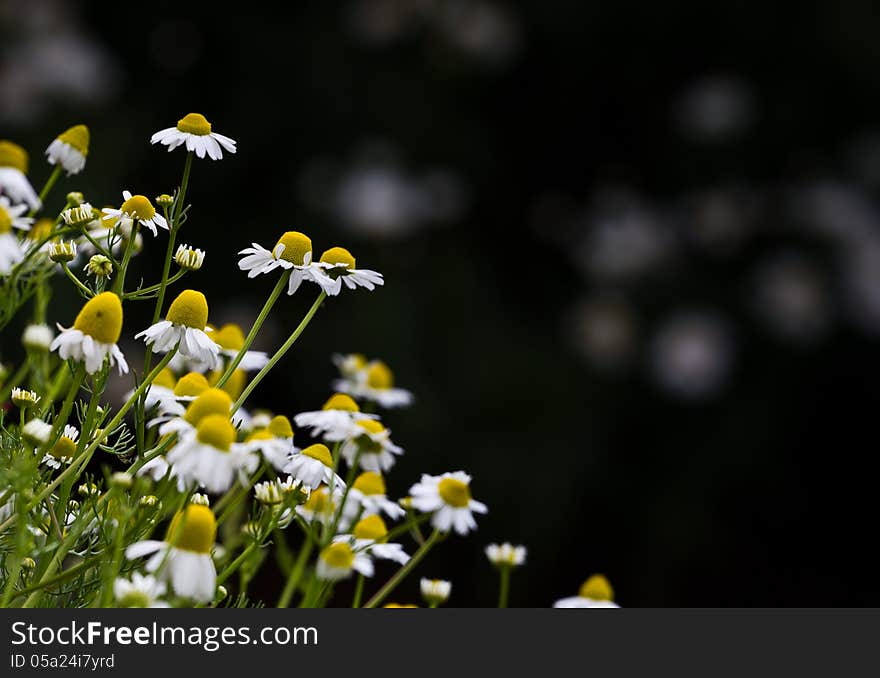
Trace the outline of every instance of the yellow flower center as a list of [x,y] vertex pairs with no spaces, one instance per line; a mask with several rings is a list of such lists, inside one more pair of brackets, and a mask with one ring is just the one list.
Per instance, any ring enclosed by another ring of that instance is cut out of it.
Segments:
[[331,455],[329,450],[325,445],[318,443],[320,444],[314,444],[302,450],[302,454],[309,457],[317,460],[327,467],[332,467],[333,464]]
[[225,325],[211,334],[211,338],[225,350],[239,351],[243,347],[245,340],[244,334],[239,325],[230,323]]
[[438,493],[445,503],[456,508],[467,507],[471,499],[471,494],[468,485],[458,479],[446,477],[439,482],[438,489]]
[[72,147],[84,156],[88,155],[90,136],[88,127],[82,124],[78,124],[68,129],[56,138]]
[[[305,256],[312,251],[312,244],[310,238],[301,232],[292,231],[288,231],[281,236],[273,249],[273,255],[276,259],[280,258],[297,265],[303,265],[305,260]],[[283,251],[279,252],[279,245],[284,245]]]
[[8,140],[0,140],[0,167],[11,167],[17,169],[24,174],[27,174],[29,162],[28,153],[20,146]]
[[189,113],[177,122],[177,129],[182,132],[202,136],[208,135],[212,132],[211,124],[202,114],[196,113]]
[[348,395],[336,393],[327,400],[322,409],[325,410],[339,410],[353,412],[359,412],[359,408],[356,402]]
[[598,574],[588,578],[579,589],[579,596],[581,597],[599,601],[613,601],[613,589],[605,576]]
[[98,342],[106,344],[115,344],[118,340],[121,333],[123,317],[121,301],[117,295],[111,292],[104,292],[95,296],[85,304],[75,319],[74,328],[90,336]]
[[155,215],[155,209],[149,199],[142,195],[134,195],[122,204],[121,209],[122,212],[139,220],[151,220]]
[[71,439],[65,436],[62,436],[53,447],[50,454],[57,459],[66,458],[73,458],[76,450],[76,443]]
[[34,224],[32,226],[29,232],[29,237],[33,240],[38,241],[44,239],[51,233],[54,228],[54,220],[47,218],[41,218]]
[[329,493],[326,487],[322,487],[319,489],[312,491],[308,499],[303,506],[303,508],[314,513],[321,514],[328,512],[330,508]]
[[202,418],[197,427],[197,437],[198,441],[222,451],[228,452],[237,435],[236,430],[232,425],[227,415],[221,414],[211,414]]
[[214,513],[209,507],[198,504],[189,504],[186,508],[176,514],[171,523],[166,534],[165,541],[171,544],[177,548],[202,554],[209,554],[215,541],[217,529]]
[[383,608],[392,609],[407,609],[412,608],[416,609],[420,606],[412,604],[408,604],[388,603],[383,606]]
[[270,422],[267,430],[276,437],[283,438],[290,438],[294,436],[294,432],[290,421],[285,415],[276,415]]
[[351,569],[354,562],[354,554],[349,544],[342,542],[338,542],[328,546],[321,552],[320,556],[328,566],[338,569]]
[[208,317],[208,305],[204,294],[194,290],[183,290],[172,303],[166,315],[166,319],[175,324],[197,329],[204,330]]
[[324,263],[335,265],[343,265],[351,270],[355,269],[355,259],[347,249],[340,247],[334,247],[325,251],[321,256],[320,261]]
[[380,516],[376,515],[372,515],[362,519],[353,527],[353,534],[356,539],[370,539],[376,541],[380,541],[385,539],[388,533],[387,526]]
[[371,388],[379,390],[383,390],[392,388],[394,384],[394,378],[391,370],[383,361],[375,361],[371,363],[367,373],[367,385]]
[[193,426],[197,426],[202,418],[214,414],[220,414],[228,416],[233,402],[229,394],[222,390],[214,388],[209,388],[204,391],[194,400],[190,404],[184,414],[184,419]]
[[147,594],[140,590],[133,589],[125,594],[118,602],[120,608],[147,608],[151,602]]
[[190,372],[179,379],[174,387],[174,395],[181,397],[194,397],[198,396],[208,389],[210,385],[202,373]]
[[385,431],[385,427],[379,421],[371,419],[364,420],[357,421],[357,425],[362,428],[366,431],[371,434],[378,434]]
[[386,486],[383,478],[379,473],[369,471],[360,474],[354,482],[353,487],[361,492],[365,495],[386,495]]
[[166,367],[156,377],[153,382],[154,385],[174,390],[176,381],[175,375],[171,369]]
[[0,234],[4,234],[9,233],[12,229],[13,220],[11,216],[4,207],[0,206]]
[[[240,396],[244,389],[247,379],[247,375],[245,371],[241,369],[235,369],[228,380],[220,388],[228,393],[235,400]],[[211,372],[209,382],[212,386],[216,385],[221,377],[224,373],[226,369],[217,369]],[[210,336],[213,340],[213,335]]]
[[246,438],[246,442],[256,441],[261,440],[271,440],[275,438],[267,429],[261,429],[263,430],[256,431],[252,433]]

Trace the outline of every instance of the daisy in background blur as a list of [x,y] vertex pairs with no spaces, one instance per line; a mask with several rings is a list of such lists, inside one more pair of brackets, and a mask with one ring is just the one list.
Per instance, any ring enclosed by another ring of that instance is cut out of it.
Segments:
[[565,598],[555,601],[553,608],[619,608],[617,604],[613,602],[614,592],[607,578],[599,573],[588,578],[580,588],[577,596]]
[[289,419],[281,414],[272,418],[265,427],[252,431],[245,440],[245,444],[252,450],[260,452],[263,456],[276,470],[281,471],[288,467],[294,455],[300,451],[293,443],[294,433]]
[[29,209],[23,204],[12,206],[6,196],[0,196],[0,275],[6,275],[10,273],[14,265],[22,261],[25,253],[22,244],[15,234],[14,229],[28,231],[34,219],[22,216]]
[[0,140],[0,194],[8,196],[11,203],[26,203],[30,209],[36,211],[41,207],[41,202],[36,192],[27,178],[29,163],[29,155],[22,147],[8,140]]
[[402,455],[404,450],[390,440],[390,431],[384,427],[382,423],[375,419],[366,419],[357,421],[349,439],[344,442],[340,450],[341,454],[349,465],[357,464],[366,471],[383,472],[388,471],[395,463],[395,455]]
[[46,150],[47,160],[52,165],[59,165],[70,175],[77,174],[84,169],[89,148],[90,134],[87,126],[80,124],[68,129],[51,142]]
[[361,433],[363,429],[358,426],[358,422],[378,418],[377,415],[362,413],[356,402],[348,395],[336,393],[327,400],[321,410],[299,413],[293,418],[298,427],[311,429],[311,433],[316,436],[320,435],[326,440],[332,442],[339,442]]
[[340,372],[341,378],[333,382],[332,388],[338,392],[348,394],[355,398],[371,401],[385,408],[405,407],[413,403],[413,396],[411,392],[394,386],[394,375],[390,368],[380,360],[367,361],[363,354],[335,354],[332,359]]
[[350,487],[343,511],[342,524],[346,526],[359,516],[367,517],[373,515],[384,513],[392,519],[397,519],[405,515],[405,510],[398,504],[388,499],[386,493],[386,486],[382,475],[377,472],[367,471],[359,475]]
[[355,524],[351,534],[343,534],[335,536],[333,542],[347,542],[352,546],[355,553],[364,553],[375,558],[391,560],[401,565],[405,565],[411,557],[403,550],[402,544],[387,542],[388,532],[385,522],[377,515],[372,515],[362,519]]
[[410,503],[413,508],[426,513],[432,513],[431,524],[434,528],[442,532],[447,532],[454,528],[458,534],[464,535],[477,527],[472,513],[487,513],[488,509],[484,503],[472,499],[469,485],[472,477],[466,473],[460,471],[452,473],[445,473],[439,476],[422,475],[420,482],[410,487]]
[[113,588],[115,600],[120,608],[168,608],[169,604],[159,599],[166,593],[166,585],[151,575],[143,575],[134,571],[130,579],[118,578],[114,581]]

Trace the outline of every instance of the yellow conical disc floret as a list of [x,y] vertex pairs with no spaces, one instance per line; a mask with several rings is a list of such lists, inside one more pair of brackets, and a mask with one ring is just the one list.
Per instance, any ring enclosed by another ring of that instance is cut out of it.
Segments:
[[[220,388],[228,393],[233,399],[237,399],[243,391],[247,380],[247,373],[241,369],[235,369],[227,381]],[[216,386],[225,371],[224,369],[217,369],[211,372],[209,382],[212,386]]]
[[121,207],[122,212],[137,219],[146,221],[152,219],[155,215],[155,209],[150,201],[146,196],[140,195],[133,195],[123,203]]
[[190,372],[179,379],[174,387],[174,395],[181,397],[194,397],[199,396],[211,386],[203,374],[195,372]]
[[245,340],[245,336],[240,326],[236,324],[230,323],[224,325],[218,330],[214,331],[211,335],[212,340],[224,349],[234,351],[238,351],[243,347]]
[[17,169],[24,174],[27,174],[29,163],[29,157],[27,152],[19,145],[7,140],[0,140],[0,167],[11,167]]
[[322,488],[315,490],[310,493],[309,497],[303,506],[303,508],[314,513],[321,514],[330,510],[329,493],[326,487],[322,487]]
[[255,431],[248,435],[245,442],[249,442],[263,440],[271,440],[275,438],[269,431],[265,429],[260,429],[262,430]]
[[202,330],[206,327],[208,316],[208,306],[204,293],[188,289],[180,293],[170,306],[165,319],[175,324]]
[[325,251],[321,256],[320,261],[324,263],[335,265],[343,265],[352,270],[356,268],[355,263],[356,263],[355,259],[347,249],[340,247],[334,247]]
[[376,420],[368,419],[366,420],[361,420],[357,422],[358,426],[365,430],[367,433],[375,435],[381,433],[386,430],[382,423]]
[[383,390],[392,388],[394,384],[394,378],[391,370],[383,361],[373,361],[370,365],[367,371],[367,385],[371,388],[379,390]]
[[12,217],[4,207],[0,204],[0,234],[4,234],[12,232],[13,221]]
[[88,155],[90,136],[89,130],[86,125],[80,124],[70,128],[58,136],[58,140],[67,144],[79,152],[84,156]]
[[95,296],[85,304],[75,319],[74,328],[90,336],[98,342],[106,344],[115,344],[118,340],[121,333],[123,317],[121,301],[117,295],[112,292],[104,292]]
[[294,432],[290,421],[285,415],[277,415],[269,422],[268,431],[276,437],[283,438],[290,438],[294,436]]
[[209,554],[215,542],[217,529],[214,513],[209,507],[198,504],[189,504],[186,508],[176,514],[168,528],[165,541],[180,549],[202,554]]
[[453,507],[458,508],[467,507],[471,499],[471,494],[468,485],[461,481],[454,478],[447,477],[440,480],[438,487],[438,493],[445,503]]
[[330,567],[336,569],[351,569],[354,563],[354,553],[349,544],[342,542],[337,542],[326,547],[320,554],[321,559]]
[[353,484],[353,488],[358,490],[365,495],[386,495],[386,486],[383,478],[379,473],[368,471],[360,474]]
[[184,419],[193,426],[197,426],[201,419],[212,414],[222,414],[228,416],[233,402],[230,396],[224,390],[213,388],[209,388],[200,394],[195,400],[191,402],[184,414]]
[[223,451],[229,451],[231,445],[235,440],[237,436],[236,430],[229,420],[228,416],[223,414],[210,414],[202,418],[197,427],[197,440],[202,443]]
[[175,387],[176,379],[172,369],[165,367],[153,381],[153,385],[154,385],[173,390]]
[[325,410],[340,410],[352,412],[359,412],[359,408],[356,402],[348,395],[336,393],[327,400],[322,409]]
[[42,240],[48,236],[53,230],[55,226],[54,219],[42,218],[33,224],[29,232],[28,236],[31,240],[38,241]]
[[581,597],[599,601],[613,601],[614,592],[607,578],[600,574],[596,574],[588,578],[579,589],[579,596]]
[[196,113],[189,113],[177,122],[177,128],[179,131],[196,135],[201,136],[209,135],[212,131],[211,124],[202,114]]
[[380,516],[376,515],[371,515],[360,520],[353,528],[353,534],[356,539],[368,539],[378,541],[384,540],[388,533],[387,526]]
[[[273,249],[273,255],[276,259],[280,258],[297,265],[304,265],[306,255],[310,254],[312,250],[312,244],[310,238],[301,232],[292,231],[288,231],[281,236]],[[279,248],[280,244],[284,246],[283,250]]]
[[302,450],[302,454],[317,460],[327,467],[332,467],[333,464],[331,455],[329,450],[325,445],[318,443],[320,444],[314,444]]
[[76,450],[76,443],[70,438],[66,436],[62,436],[55,444],[50,451],[50,454],[57,459],[68,458],[73,458]]

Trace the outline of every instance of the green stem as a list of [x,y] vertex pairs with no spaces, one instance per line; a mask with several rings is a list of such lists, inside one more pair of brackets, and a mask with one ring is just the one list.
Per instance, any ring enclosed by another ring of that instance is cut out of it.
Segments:
[[59,367],[47,394],[44,396],[43,405],[38,416],[42,418],[51,408],[67,377],[69,370],[68,364],[65,360]]
[[85,364],[80,364],[77,368],[69,391],[56,418],[53,433],[49,440],[40,450],[40,456],[47,451],[50,445],[55,443],[67,422],[73,407],[74,401],[85,377]]
[[[45,201],[49,193],[58,179],[62,171],[62,167],[60,164],[56,164],[54,168],[43,187],[39,195],[39,200],[42,205]],[[39,208],[32,208],[27,216],[32,217],[37,213]]]
[[290,575],[287,580],[280,598],[276,607],[281,608],[287,608],[305,569],[308,558],[314,546],[314,523],[312,523],[303,545],[298,555],[296,562]]
[[24,378],[31,366],[31,362],[28,360],[24,360],[10,379],[5,383],[0,391],[0,405],[6,402],[10,395],[13,388],[17,386]]
[[63,270],[67,276],[78,288],[85,295],[86,299],[91,299],[94,295],[91,289],[84,285],[70,270],[66,262],[62,262],[61,265]]
[[440,531],[435,529],[422,546],[415,552],[410,560],[396,572],[368,602],[364,606],[364,608],[374,608],[381,604],[385,599],[416,566],[427,554],[437,541],[441,535]]
[[250,394],[265,376],[285,354],[295,342],[307,326],[326,297],[326,293],[322,290],[303,319],[287,340],[278,350],[248,385],[233,406],[232,411],[233,413],[238,410]]
[[90,566],[97,560],[104,557],[103,554],[95,554],[58,574],[43,580],[39,583],[16,592],[15,597],[27,595],[68,579]]
[[511,567],[509,566],[502,566],[499,571],[500,575],[499,598],[498,607],[503,609],[508,607]]
[[[142,288],[123,295],[123,299],[128,300],[147,298],[154,292],[158,292],[160,288],[160,284],[156,284],[146,288]],[[185,275],[187,271],[182,269],[166,280],[166,286],[175,282]],[[157,304],[157,308],[161,308],[161,304]],[[158,321],[158,317],[153,322],[153,324]]]
[[[325,534],[322,546],[326,546],[335,534],[337,527],[343,513],[344,508],[351,486],[354,481],[360,456],[360,447],[358,447],[348,471],[345,483],[345,487],[338,507],[329,528]],[[337,450],[334,450],[334,473],[331,479],[330,492],[331,498],[333,493],[333,484],[335,484],[336,468],[338,461]],[[336,445],[337,449],[341,443],[337,443]]]
[[121,263],[118,269],[116,278],[112,289],[118,296],[122,297],[124,288],[124,283],[128,268],[133,252],[140,221],[135,217],[131,217],[132,221],[132,226],[128,238]]
[[413,518],[405,523],[401,525],[396,526],[390,530],[386,536],[386,541],[393,541],[398,536],[404,534],[420,524],[426,522],[431,517],[431,513],[425,513]]
[[362,599],[365,580],[364,575],[358,573],[354,594],[352,605],[352,608],[359,608]]

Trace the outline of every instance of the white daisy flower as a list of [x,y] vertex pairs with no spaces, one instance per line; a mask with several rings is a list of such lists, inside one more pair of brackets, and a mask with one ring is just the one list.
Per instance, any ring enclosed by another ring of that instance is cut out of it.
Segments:
[[372,291],[375,287],[384,285],[384,279],[381,273],[370,270],[356,268],[356,261],[349,251],[341,247],[333,247],[323,253],[317,265],[320,267],[322,275],[314,279],[328,295],[333,296],[338,295],[342,288],[342,284],[352,290],[359,286]]
[[73,461],[76,451],[79,434],[78,429],[70,425],[65,425],[61,436],[58,440],[48,452],[46,452],[41,462],[52,468],[57,470],[63,465],[68,465]]
[[255,471],[259,464],[259,457],[245,445],[236,443],[237,432],[226,414],[211,414],[202,418],[196,427],[195,435],[191,435],[179,440],[166,456],[167,461],[187,485],[193,482],[205,487],[208,492],[218,494],[226,491],[231,487],[237,476],[243,485],[247,483],[247,475]]
[[126,558],[133,559],[151,555],[145,566],[147,572],[155,574],[162,582],[170,582],[174,594],[204,603],[210,602],[214,598],[216,587],[216,571],[211,554],[217,531],[215,516],[210,508],[190,503],[172,519],[164,541],[149,540],[132,543],[126,550]]
[[[196,427],[203,417],[213,414],[222,414],[228,418],[232,407],[233,402],[229,394],[221,389],[213,388],[207,388],[199,393],[187,406],[182,416],[168,416],[158,417],[150,422],[150,426],[159,424],[159,435],[176,434],[181,439],[195,434]],[[183,377],[176,387],[175,392],[180,387]],[[196,380],[190,380],[191,384]]]
[[367,577],[373,576],[374,570],[372,561],[366,553],[353,550],[350,544],[346,542],[334,542],[323,549],[320,554],[316,566],[316,575],[319,579],[327,581],[337,581],[350,577],[354,570]]
[[267,428],[255,431],[248,436],[245,443],[251,450],[259,451],[271,465],[281,472],[288,467],[294,455],[301,451],[293,445],[294,432],[288,418],[283,415],[279,415],[270,420]]
[[195,152],[199,158],[204,158],[206,154],[213,160],[223,159],[222,148],[232,154],[236,154],[236,141],[228,137],[212,131],[211,123],[202,115],[198,113],[189,113],[177,122],[177,126],[164,129],[152,135],[151,144],[159,143],[168,147],[169,152],[184,144],[189,152]]
[[31,324],[26,327],[22,337],[22,343],[26,349],[42,352],[47,352],[55,335],[48,325],[43,323],[39,324]]
[[26,231],[30,229],[33,219],[21,216],[29,209],[23,203],[12,207],[6,197],[0,195],[0,275],[8,275],[14,266],[23,260],[25,255],[25,249],[14,232],[15,228]]
[[200,249],[191,247],[185,244],[180,244],[174,256],[175,262],[183,269],[189,271],[195,271],[200,269],[204,262],[205,256],[205,252]]
[[85,166],[88,153],[90,137],[88,126],[80,124],[70,128],[58,136],[48,147],[45,152],[49,163],[53,165],[60,164],[69,176],[81,172]]
[[351,485],[343,511],[343,524],[347,525],[358,516],[366,517],[383,513],[393,519],[399,518],[405,515],[405,510],[398,504],[388,499],[386,495],[386,487],[383,477],[377,472],[367,471],[359,475]]
[[50,349],[57,350],[61,358],[84,362],[88,373],[93,374],[101,369],[107,357],[112,365],[118,365],[119,374],[128,373],[128,366],[124,356],[116,344],[121,334],[123,316],[121,302],[118,296],[111,292],[102,292],[85,303],[76,318],[72,328],[66,329],[59,325],[60,334],[53,340]]
[[[145,392],[145,409],[157,408],[160,414],[166,414],[170,413],[182,415],[186,409],[177,400],[174,389],[177,381],[173,372],[165,366]],[[133,390],[125,394],[126,401],[134,394]]]
[[27,422],[21,429],[21,434],[24,439],[32,445],[36,447],[44,445],[48,443],[54,430],[52,425],[40,419],[35,418]]
[[[157,213],[148,197],[141,195],[133,195],[126,189],[123,193],[124,202],[119,209],[109,208],[103,208],[104,216],[101,220],[110,228],[117,226],[124,233],[130,233],[135,219],[142,225],[150,229],[155,237],[158,233],[157,226],[169,231],[169,227],[165,217]],[[100,241],[96,236],[95,240]]]
[[515,546],[507,542],[500,545],[496,544],[490,544],[486,546],[485,551],[488,560],[494,565],[498,567],[518,567],[525,563],[526,555],[526,547],[521,545]]
[[294,416],[294,421],[299,428],[310,428],[313,435],[322,435],[326,441],[336,442],[344,440],[362,431],[357,422],[369,419],[378,419],[377,415],[361,413],[358,406],[351,397],[344,394],[334,394],[327,401],[321,410],[301,413]]
[[554,604],[553,608],[619,608],[617,604],[613,602],[614,592],[607,578],[602,575],[598,574],[590,577],[583,583],[577,596],[557,600]]
[[420,581],[420,591],[423,598],[433,607],[446,602],[450,597],[452,587],[451,582],[445,580],[421,578]]
[[332,456],[329,449],[324,445],[319,443],[304,448],[297,454],[293,455],[283,471],[312,489],[318,488],[322,483],[331,484],[335,487],[345,487],[344,483],[340,477],[334,473]]
[[134,571],[131,580],[120,578],[114,579],[113,590],[118,607],[123,608],[168,608],[169,604],[158,599],[166,593],[166,584],[151,575],[143,575]]
[[318,284],[326,284],[326,276],[322,271],[321,266],[312,261],[312,246],[310,238],[301,232],[288,231],[281,236],[273,249],[269,251],[256,243],[252,243],[252,247],[243,249],[238,253],[245,255],[239,262],[239,269],[248,272],[249,278],[268,273],[278,268],[291,271],[288,287],[288,295],[294,294],[305,280]]
[[353,545],[355,553],[363,552],[372,557],[389,560],[405,565],[411,557],[403,550],[402,544],[387,542],[388,531],[385,522],[377,515],[371,515],[360,520],[354,527],[351,534],[344,534],[334,537],[333,542],[347,542]]
[[28,153],[20,146],[8,140],[0,140],[0,193],[9,197],[12,203],[26,203],[31,210],[38,210],[41,206],[41,201],[26,176],[28,170],[29,160]]
[[313,490],[306,485],[301,484],[298,486],[309,492],[307,500],[302,504],[295,507],[296,513],[308,523],[317,522],[323,524],[331,523],[335,515],[343,494],[339,487],[334,487],[331,498],[329,487],[325,485]]
[[452,473],[445,473],[439,476],[422,475],[420,482],[412,486],[410,490],[412,507],[423,512],[432,512],[431,524],[434,528],[444,532],[454,528],[457,533],[463,535],[477,527],[472,512],[488,513],[487,505],[472,499],[469,484],[472,477],[461,471]]
[[20,409],[25,409],[34,407],[39,401],[41,398],[35,391],[19,387],[15,387],[11,389],[10,398],[13,404]]
[[187,488],[187,484],[185,480],[181,475],[177,473],[176,469],[168,463],[164,455],[160,455],[151,459],[142,466],[137,472],[137,476],[149,476],[155,482],[159,482],[168,477],[174,479],[179,492],[185,492]]
[[340,452],[348,464],[352,465],[357,457],[359,466],[366,471],[383,472],[388,470],[395,464],[395,455],[403,455],[403,449],[392,442],[390,438],[390,431],[383,426],[377,419],[366,419],[355,422],[356,427],[353,431],[350,438],[343,443]]
[[363,356],[359,354],[337,355],[333,358],[343,377],[333,382],[334,390],[359,398],[375,402],[385,408],[405,407],[413,403],[413,396],[410,391],[394,387],[394,379],[392,371],[384,362],[376,360],[367,363]]
[[[212,333],[212,338],[220,347],[220,354],[231,360],[235,358],[245,343],[245,336],[240,325],[228,322]],[[247,372],[261,369],[269,362],[269,357],[266,352],[247,350],[236,368]]]
[[135,339],[143,337],[154,353],[166,353],[177,346],[179,352],[188,357],[212,367],[216,366],[220,347],[205,334],[208,315],[208,304],[203,293],[193,290],[183,290],[171,304],[166,315],[166,319],[155,324],[135,335]]

